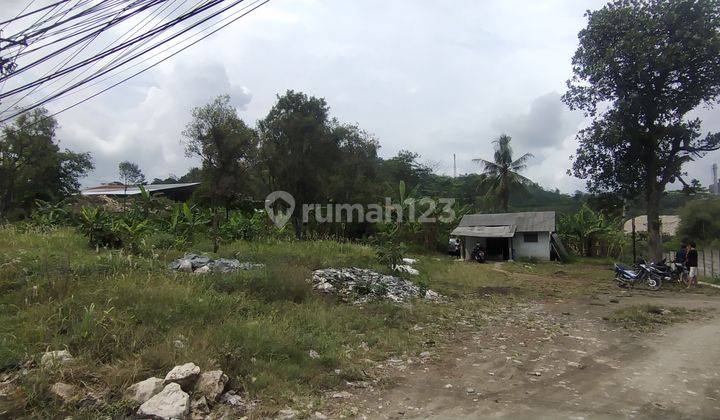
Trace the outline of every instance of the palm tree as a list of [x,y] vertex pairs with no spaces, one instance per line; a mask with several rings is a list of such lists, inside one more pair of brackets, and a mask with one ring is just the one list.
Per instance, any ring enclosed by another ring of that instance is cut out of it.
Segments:
[[532,181],[518,173],[520,171],[526,168],[526,162],[534,155],[527,153],[513,161],[513,152],[510,145],[511,137],[503,133],[497,140],[493,142],[495,145],[494,160],[490,161],[480,158],[471,160],[484,166],[484,174],[489,185],[488,195],[497,197],[500,201],[501,208],[506,212],[508,211],[509,197],[511,189],[519,189],[523,190],[528,185],[532,184]]

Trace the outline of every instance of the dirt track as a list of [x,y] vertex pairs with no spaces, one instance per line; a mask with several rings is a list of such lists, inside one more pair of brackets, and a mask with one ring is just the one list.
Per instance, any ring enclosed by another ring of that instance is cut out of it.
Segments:
[[[560,301],[509,308],[490,318],[487,324],[453,344],[434,349],[430,357],[388,362],[387,367],[394,369],[399,383],[389,389],[360,390],[348,403],[358,407],[358,417],[377,418],[577,418],[720,418],[720,310],[720,296],[666,292],[618,292],[593,301]],[[702,319],[665,327],[653,332],[635,332],[608,324],[602,317],[623,306],[651,302],[663,306],[706,310]]]

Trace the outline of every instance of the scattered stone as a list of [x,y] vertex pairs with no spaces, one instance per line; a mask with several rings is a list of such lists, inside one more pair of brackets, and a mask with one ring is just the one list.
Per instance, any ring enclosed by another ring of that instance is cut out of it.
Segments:
[[672,314],[672,311],[665,308],[661,308],[659,312],[660,312],[661,315],[668,315]]
[[317,411],[313,414],[313,418],[316,419],[328,419],[328,417],[322,413],[318,411]]
[[164,380],[160,378],[152,377],[132,385],[126,389],[123,395],[125,399],[132,401],[140,405],[144,403],[155,395],[162,391],[164,388]]
[[51,351],[44,353],[41,359],[41,365],[46,368],[58,365],[65,365],[70,363],[74,361],[74,358],[68,350],[59,350],[55,351]]
[[351,388],[366,388],[370,387],[370,383],[366,381],[356,381],[352,382],[350,381],[346,381],[346,385]]
[[192,362],[177,366],[176,366],[167,374],[164,380],[164,384],[176,383],[185,389],[191,389],[193,385],[200,375],[200,368]]
[[468,396],[472,395],[476,395],[477,393],[477,392],[474,388],[470,387],[467,387],[465,391]]
[[571,361],[566,364],[570,367],[581,369],[584,367],[581,363]]
[[79,395],[78,390],[74,385],[59,382],[54,384],[50,387],[50,393],[61,400],[66,404],[73,402],[77,400]]
[[308,353],[310,358],[312,359],[316,359],[320,358],[320,354],[316,351],[311,349]]
[[208,404],[207,399],[203,396],[195,399],[191,402],[190,411],[191,419],[198,419],[198,420],[206,418],[210,412],[210,408]]
[[432,353],[428,351],[424,351],[419,354],[419,357],[424,359],[427,358],[431,357]]
[[189,273],[193,272],[192,265],[190,261],[186,260],[180,260],[176,269],[183,272],[187,272]]
[[227,405],[233,408],[234,412],[239,415],[243,415],[247,410],[248,406],[241,396],[237,394],[234,390],[230,390],[221,396],[219,402]]
[[190,398],[188,394],[184,392],[179,384],[173,382],[166,385],[164,389],[160,392],[141,405],[137,412],[138,417],[147,417],[157,419],[183,419],[188,416],[190,409]]
[[446,389],[450,389],[453,388],[453,385],[451,384],[447,384],[443,387]]
[[187,272],[192,272],[197,274],[214,273],[230,273],[242,270],[250,270],[264,268],[264,264],[248,262],[241,262],[236,259],[228,259],[222,258],[216,259],[212,259],[208,257],[189,253],[182,258],[172,261],[169,265],[169,269]]
[[346,391],[341,391],[332,394],[332,398],[337,399],[349,399],[353,397],[354,396],[350,393]]
[[530,375],[538,377],[542,375],[540,372],[530,372]]
[[206,274],[211,272],[210,267],[211,266],[206,265],[198,268],[192,273],[198,275]]
[[408,258],[403,258],[402,260],[404,264],[411,265],[416,263],[417,261],[416,259]]
[[403,273],[405,273],[416,276],[420,274],[418,270],[414,268],[409,265],[396,265],[393,270]]
[[216,370],[214,371],[208,371],[201,374],[195,386],[195,393],[204,397],[211,402],[215,402],[222,395],[229,378],[221,370]]
[[420,287],[409,281],[393,276],[381,274],[371,270],[352,267],[339,269],[328,268],[314,271],[311,280],[315,288],[324,292],[336,294],[344,300],[355,303],[363,303],[373,300],[382,299],[399,303],[406,302],[414,298],[420,297],[435,301],[441,296],[433,291],[428,290],[424,294]]
[[275,418],[276,419],[292,419],[296,417],[297,416],[297,412],[295,410],[291,409],[284,409],[279,411]]

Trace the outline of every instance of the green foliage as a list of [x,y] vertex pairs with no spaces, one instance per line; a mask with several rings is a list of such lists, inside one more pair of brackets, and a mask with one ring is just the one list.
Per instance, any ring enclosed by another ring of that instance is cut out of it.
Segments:
[[132,162],[127,161],[119,162],[118,169],[120,178],[125,185],[140,185],[145,183],[145,177],[137,164]]
[[512,148],[510,145],[511,137],[503,133],[497,140],[493,142],[495,146],[494,159],[491,161],[479,158],[472,161],[484,165],[485,183],[489,186],[486,196],[492,199],[499,199],[499,209],[507,212],[509,207],[509,199],[511,190],[516,190],[525,191],[526,186],[533,183],[529,179],[519,174],[520,171],[526,168],[526,162],[534,156],[530,153],[526,153],[519,158],[514,160]]
[[720,199],[716,198],[697,200],[687,202],[684,207],[679,211],[680,218],[679,235],[698,242],[707,242],[715,240],[720,237]]
[[593,211],[587,204],[583,204],[579,211],[573,214],[561,214],[558,221],[557,231],[564,244],[580,256],[595,256],[594,247],[603,239],[606,243],[606,251],[608,255],[616,255],[622,251],[626,237],[620,226],[620,219],[610,219],[600,212]]
[[36,200],[52,202],[60,200],[78,191],[79,179],[85,176],[93,167],[90,155],[86,153],[76,153],[66,150],[61,150],[56,139],[57,121],[48,115],[48,111],[43,108],[39,108],[18,117],[14,122],[3,127],[0,136],[0,219],[14,219],[26,217]]
[[122,245],[122,241],[119,235],[118,228],[115,222],[112,218],[105,210],[100,207],[82,207],[81,214],[79,220],[79,230],[88,238],[90,246],[97,247],[105,247],[116,248]]
[[263,233],[266,222],[267,215],[263,212],[253,212],[251,219],[240,212],[232,213],[228,219],[221,225],[221,233],[224,239],[232,241],[239,240],[245,240],[250,241],[258,238]]
[[660,250],[659,201],[667,185],[679,181],[688,186],[682,166],[720,147],[720,133],[702,134],[700,119],[688,119],[688,114],[702,104],[713,104],[720,95],[720,20],[717,0],[678,1],[662,0],[616,0],[596,11],[588,12],[588,25],[579,34],[580,45],[573,58],[573,78],[568,82],[569,90],[562,99],[573,109],[584,110],[593,120],[590,126],[578,134],[579,143],[572,170],[574,176],[587,180],[588,189],[594,192],[612,191],[629,200],[641,194],[645,197],[648,217],[649,246],[653,257],[658,258]]

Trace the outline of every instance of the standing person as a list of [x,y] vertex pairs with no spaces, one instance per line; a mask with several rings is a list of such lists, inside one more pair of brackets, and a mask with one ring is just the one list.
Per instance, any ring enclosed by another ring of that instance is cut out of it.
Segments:
[[686,262],[686,266],[689,270],[688,281],[688,288],[694,285],[697,285],[697,277],[698,255],[696,245],[694,241],[690,241],[687,248]]
[[682,273],[686,271],[685,266],[687,249],[687,240],[683,239],[680,244],[680,248],[678,250],[675,254],[675,257],[671,265],[674,273],[678,274],[678,282],[684,281]]

